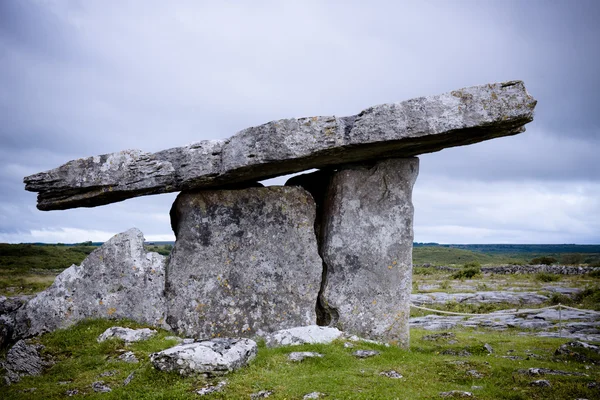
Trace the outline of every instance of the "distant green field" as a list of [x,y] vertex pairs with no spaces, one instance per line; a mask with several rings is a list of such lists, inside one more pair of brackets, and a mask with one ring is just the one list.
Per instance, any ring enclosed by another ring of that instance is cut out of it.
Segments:
[[[545,256],[554,258],[557,263],[570,264],[583,264],[600,266],[600,246],[554,245],[439,245],[431,244],[427,245],[416,243],[413,250],[413,263],[418,266],[427,263],[434,265],[462,265],[473,261],[482,265],[523,264],[530,263],[534,257]],[[0,295],[29,294],[42,290],[53,282],[54,277],[61,271],[74,264],[79,265],[100,243],[85,242],[77,245],[17,244],[0,244]],[[168,255],[172,249],[172,242],[156,242],[146,244],[147,250],[157,252],[163,255]],[[582,250],[578,254],[575,250]]]

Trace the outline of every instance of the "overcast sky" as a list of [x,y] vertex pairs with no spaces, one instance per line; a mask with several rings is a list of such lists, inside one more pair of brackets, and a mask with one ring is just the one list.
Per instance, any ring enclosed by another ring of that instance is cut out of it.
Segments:
[[153,152],[205,139],[227,138],[242,129],[276,119],[321,115],[352,116],[368,106],[446,92],[466,86],[520,79],[538,102],[535,119],[523,134],[421,156],[420,173],[414,190],[415,241],[449,243],[600,243],[600,2],[592,0],[545,1],[209,1],[1,0],[0,5],[0,242],[60,242],[103,241],[134,226],[142,229],[147,240],[174,240],[167,215],[176,194],[143,197],[101,207],[45,212],[36,210],[36,194],[24,191],[23,176],[53,168],[73,159],[134,148]]

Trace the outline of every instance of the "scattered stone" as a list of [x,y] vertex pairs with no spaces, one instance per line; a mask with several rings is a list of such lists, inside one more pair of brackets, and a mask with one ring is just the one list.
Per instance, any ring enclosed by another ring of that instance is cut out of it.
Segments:
[[422,337],[422,340],[429,341],[437,341],[442,340],[455,339],[456,337],[455,333],[449,332],[442,332],[442,333],[426,335]]
[[126,378],[123,383],[123,386],[127,386],[133,379],[135,375],[135,372],[131,372]]
[[182,344],[190,344],[195,342],[195,339],[191,338],[185,338],[182,340]]
[[345,342],[344,344],[344,348],[353,348],[356,346],[353,343],[349,342]]
[[538,380],[530,382],[530,386],[545,387],[551,387],[551,383],[547,380]]
[[59,385],[67,385],[72,383],[72,381],[68,380],[70,381],[60,381],[56,383]]
[[66,396],[71,397],[79,394],[79,391],[77,389],[73,389],[71,390],[67,390],[65,393]]
[[213,385],[208,385],[196,391],[196,394],[202,396],[210,394],[217,392],[221,392],[228,382],[227,380],[223,380],[218,383],[219,384]]
[[22,377],[31,376],[39,376],[47,366],[52,365],[52,362],[44,358],[40,355],[40,351],[44,349],[44,345],[29,343],[23,340],[20,340],[8,350],[5,361],[2,366],[6,371],[4,379],[7,384],[15,383],[20,381]]
[[380,354],[380,352],[375,350],[358,350],[352,353],[355,357],[362,358],[367,358],[375,356]]
[[466,374],[471,377],[475,379],[481,379],[485,376],[484,375],[480,373],[476,370],[470,370],[466,371]]
[[572,341],[562,345],[555,351],[555,355],[573,359],[579,362],[587,362],[600,363],[600,346],[590,344],[585,342],[579,341]]
[[491,291],[481,291],[474,293],[447,293],[443,292],[421,293],[413,293],[410,297],[412,303],[419,305],[456,303],[471,304],[489,304],[506,303],[518,305],[535,305],[544,303],[550,300],[548,296],[538,294],[537,292]]
[[27,337],[53,331],[59,328],[66,328],[84,319],[91,318],[128,319],[153,326],[169,328],[164,324],[166,307],[163,293],[165,282],[164,278],[166,257],[145,251],[143,233],[134,228],[114,236],[100,247],[94,250],[79,266],[73,265],[59,274],[51,286],[38,294],[16,312],[16,332],[19,337]]
[[[179,344],[183,343],[184,339],[180,337],[176,336],[167,336],[163,338],[165,339],[163,340],[171,341],[171,340],[175,341]],[[192,340],[193,342],[193,339]]]
[[307,358],[316,358],[314,357],[320,358],[324,357],[324,355],[319,353],[313,352],[293,352],[288,355],[288,360],[296,362],[300,362]]
[[389,371],[384,371],[379,373],[380,376],[384,376],[393,379],[400,379],[404,377],[396,371],[395,370],[391,370]]
[[311,326],[306,326],[280,330],[273,333],[269,334],[264,337],[265,341],[267,347],[275,347],[292,345],[313,344],[327,344],[341,337],[344,334],[336,328],[319,326],[315,325],[309,325]]
[[465,88],[436,96],[421,97],[397,103],[385,104],[371,107],[356,115],[341,118],[332,116],[284,119],[245,129],[225,141],[206,140],[187,146],[151,153],[134,150],[73,160],[55,169],[25,177],[26,190],[38,192],[38,208],[42,210],[65,209],[76,207],[92,207],[139,196],[259,180],[309,169],[391,157],[408,157],[522,132],[525,124],[532,121],[536,102],[527,92],[522,81],[512,81]]
[[303,400],[318,399],[322,397],[326,397],[324,393],[316,392],[312,392],[305,395],[304,394]]
[[27,388],[20,391],[20,392],[25,393],[32,393],[38,390],[36,389],[38,388],[32,387],[31,388]]
[[272,391],[264,390],[259,391],[259,392],[251,394],[250,397],[253,400],[257,399],[266,398],[270,397],[273,393]]
[[148,339],[156,335],[157,331],[152,329],[147,328],[139,329],[134,329],[119,327],[110,327],[96,339],[99,343],[110,339],[119,339],[124,341],[127,343],[136,342]]
[[103,393],[107,393],[112,391],[112,390],[109,386],[105,385],[103,381],[97,381],[92,384],[92,390],[93,388],[94,392]]
[[445,392],[441,392],[440,395],[442,397],[451,397],[466,398],[473,397],[473,394],[470,392],[456,390],[452,390],[452,391]]
[[340,168],[332,174],[323,211],[322,231],[327,233],[320,238],[320,247],[326,274],[319,303],[331,320],[330,325],[342,327],[346,332],[370,339],[396,343],[404,348],[408,346],[409,337],[410,293],[412,289],[413,208],[412,203],[412,190],[418,174],[418,158],[397,158],[388,159],[371,164],[356,165]]
[[345,333],[344,332],[343,337],[353,342],[360,342],[374,344],[383,346],[387,347],[391,347],[389,343],[387,343],[375,340],[358,337],[357,335],[349,334]]
[[118,356],[118,359],[124,362],[129,363],[139,363],[139,361],[135,355],[132,351],[128,351]]
[[524,358],[519,356],[500,356],[500,358],[510,359],[511,360],[515,361],[520,360],[524,360]]
[[463,349],[463,350],[446,349],[439,354],[446,355],[451,355],[455,356],[468,357],[473,356],[471,355],[473,354],[468,351]]
[[150,359],[155,368],[162,371],[178,371],[183,377],[195,374],[203,374],[208,377],[222,375],[238,369],[244,366],[256,356],[257,346],[253,340],[247,339],[216,338],[208,341],[203,341],[185,345],[181,344],[157,353],[151,354]]
[[117,370],[109,370],[111,371],[106,371],[98,375],[98,377],[108,377],[116,375],[119,371]]
[[489,354],[493,354],[494,352],[494,351],[491,345],[487,343],[484,344],[484,348],[488,353]]
[[474,390],[482,390],[483,388],[483,386],[480,386],[475,385],[471,386],[471,389]]
[[318,252],[314,229],[315,205],[311,195],[300,187],[253,187],[236,190],[209,190],[180,193],[171,210],[171,223],[177,239],[169,259],[166,287],[169,325],[179,333],[195,337],[250,337],[290,327],[314,324],[316,320],[315,306],[323,273],[323,264]]
[[567,371],[555,370],[544,368],[530,368],[526,370],[524,368],[517,371],[522,374],[527,374],[531,376],[546,375],[551,375],[572,376],[587,376],[586,374],[578,372],[571,372]]
[[587,387],[591,389],[600,388],[600,382],[592,382],[588,383]]

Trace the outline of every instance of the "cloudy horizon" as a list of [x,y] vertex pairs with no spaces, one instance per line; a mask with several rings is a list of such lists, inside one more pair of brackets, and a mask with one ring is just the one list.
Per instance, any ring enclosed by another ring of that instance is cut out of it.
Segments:
[[149,241],[174,241],[168,214],[176,193],[143,197],[99,207],[45,212],[36,209],[36,193],[25,192],[22,177],[57,167],[72,159],[130,149],[153,152],[207,139],[224,139],[245,128],[283,118],[322,115],[348,116],[374,105],[447,92],[463,87],[519,79],[538,101],[535,118],[524,133],[420,156],[420,172],[413,192],[415,241],[460,244],[499,243],[600,244],[600,111],[600,52],[600,3],[593,1],[388,1],[304,2],[258,1],[242,3],[182,1],[126,1],[8,0],[0,2],[0,158],[0,243],[105,241],[115,234],[137,226]]

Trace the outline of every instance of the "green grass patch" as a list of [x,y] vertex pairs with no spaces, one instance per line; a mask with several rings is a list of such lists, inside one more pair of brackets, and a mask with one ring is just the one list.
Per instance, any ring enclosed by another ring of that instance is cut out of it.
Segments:
[[[315,391],[326,393],[328,399],[425,399],[438,398],[440,392],[454,390],[472,391],[478,399],[537,399],[596,398],[598,392],[588,388],[587,384],[600,379],[599,366],[555,359],[554,352],[565,340],[482,331],[460,330],[452,340],[424,340],[431,332],[413,329],[410,350],[373,344],[359,343],[353,348],[345,348],[341,340],[329,345],[309,345],[269,349],[260,344],[257,358],[247,367],[225,377],[229,382],[223,392],[207,396],[206,399],[248,399],[251,394],[263,390],[273,391],[272,399],[301,399],[305,394]],[[164,330],[148,341],[127,345],[117,339],[99,343],[95,339],[106,329],[117,324],[113,321],[96,320],[83,322],[73,327],[42,336],[39,341],[46,346],[45,352],[56,360],[56,364],[40,377],[31,377],[9,387],[0,387],[2,399],[63,399],[67,390],[79,390],[79,396],[92,399],[198,399],[195,391],[207,384],[219,382],[222,378],[207,380],[201,377],[182,377],[174,373],[165,373],[154,370],[149,360],[150,353],[172,346],[174,342],[165,340],[168,333]],[[551,381],[553,387],[545,389],[536,388],[529,385],[535,378],[516,372],[528,368],[546,368],[585,373],[589,376],[547,376],[543,378]],[[314,351],[324,354],[324,358],[308,359],[298,364],[286,360],[291,351]],[[382,352],[379,356],[366,359],[356,359],[351,353],[357,349],[372,349]],[[116,359],[125,350],[133,351],[140,360],[139,364],[128,364]],[[91,387],[92,383],[101,379],[113,389],[111,393],[94,393]],[[379,374],[393,369],[404,376],[400,379],[390,379]],[[120,320],[117,325],[135,328],[142,325]],[[129,385],[124,386],[122,381],[133,372],[135,376]],[[483,346],[487,343],[493,347],[495,353],[489,356]],[[518,356],[518,360],[502,359],[503,355]],[[474,369],[483,377],[475,378],[469,374]],[[467,357],[456,355],[467,350],[472,355]],[[35,392],[23,392],[35,387]],[[474,390],[474,384],[483,388]]]
[[561,275],[542,272],[535,274],[535,280],[542,282],[553,282],[561,280]]

